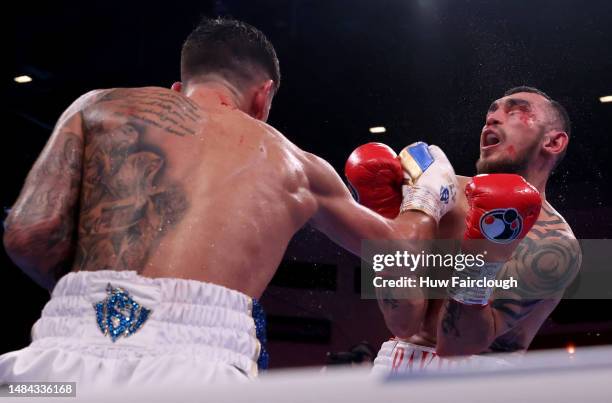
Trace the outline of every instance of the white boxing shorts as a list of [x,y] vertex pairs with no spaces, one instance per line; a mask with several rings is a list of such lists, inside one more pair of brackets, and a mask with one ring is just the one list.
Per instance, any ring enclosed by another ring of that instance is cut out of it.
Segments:
[[71,272],[60,279],[32,331],[32,343],[26,348],[0,356],[0,383],[27,381],[33,382],[58,381],[97,386],[110,385],[151,385],[213,382],[228,380],[247,380],[257,375],[257,364],[260,348],[252,315],[252,298],[237,291],[213,284],[191,280],[167,278],[147,278],[130,271]]
[[378,375],[405,374],[438,371],[449,371],[469,369],[489,369],[507,367],[509,364],[505,361],[498,358],[476,355],[457,357],[441,357],[436,354],[435,349],[407,342],[397,338],[394,338],[382,344],[380,351],[374,361],[373,374]]

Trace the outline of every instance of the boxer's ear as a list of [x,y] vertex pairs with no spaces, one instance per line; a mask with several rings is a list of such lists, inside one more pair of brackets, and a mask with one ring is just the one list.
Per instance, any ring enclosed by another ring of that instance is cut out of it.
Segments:
[[180,93],[182,91],[182,87],[183,87],[181,82],[174,82],[171,87],[171,91],[172,90]]
[[267,121],[272,100],[273,96],[274,88],[274,84],[273,80],[267,80],[256,88],[252,99],[250,111],[250,115],[259,120],[263,121]]
[[545,135],[544,143],[543,144],[543,148],[546,152],[555,156],[565,151],[569,142],[569,138],[567,134],[563,131],[551,131]]

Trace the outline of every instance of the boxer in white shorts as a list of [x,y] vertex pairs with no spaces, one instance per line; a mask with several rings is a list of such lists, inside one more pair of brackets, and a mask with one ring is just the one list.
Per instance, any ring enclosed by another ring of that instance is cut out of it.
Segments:
[[291,236],[308,222],[349,250],[359,255],[362,239],[407,237],[419,233],[432,237],[439,216],[450,206],[431,207],[440,203],[433,193],[454,180],[452,167],[440,149],[432,148],[435,160],[419,181],[429,193],[404,199],[406,211],[395,220],[386,219],[357,204],[333,168],[322,159],[301,150],[265,122],[281,79],[274,49],[262,33],[251,26],[234,20],[203,20],[183,44],[181,60],[182,83],[175,83],[171,90],[156,87],[100,90],[83,95],[61,116],[48,143],[33,168],[5,224],[4,242],[7,253],[22,270],[54,293],[33,330],[31,346],[0,356],[0,381],[74,381],[84,384],[150,384],[247,379],[257,373],[256,361],[261,357],[252,300],[260,297],[278,267]]

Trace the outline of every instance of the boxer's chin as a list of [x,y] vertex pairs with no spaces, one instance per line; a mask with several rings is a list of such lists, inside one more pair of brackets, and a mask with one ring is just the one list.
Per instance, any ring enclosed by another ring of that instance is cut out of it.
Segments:
[[476,164],[477,174],[484,174],[506,173],[517,174],[524,174],[527,169],[528,160],[526,158],[521,160],[514,160],[506,158],[490,159],[492,158],[486,159],[480,158]]
[[477,174],[490,174],[501,173],[518,174],[524,176],[526,176],[530,162],[537,154],[539,145],[539,141],[534,141],[522,154],[515,154],[512,159],[510,155],[497,153],[484,158],[480,157],[476,164]]

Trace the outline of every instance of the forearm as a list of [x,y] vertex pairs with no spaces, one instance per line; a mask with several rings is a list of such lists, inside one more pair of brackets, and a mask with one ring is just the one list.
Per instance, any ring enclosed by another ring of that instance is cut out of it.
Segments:
[[415,241],[422,241],[426,242],[435,239],[437,232],[437,225],[435,220],[430,216],[420,211],[408,211],[400,214],[392,223],[391,228],[394,233],[390,235],[390,239],[408,240]]
[[484,306],[476,305],[466,305],[455,301],[449,298],[445,302],[440,312],[437,333],[437,341],[436,352],[442,356],[468,355],[481,353],[487,349],[493,341],[495,337],[495,320],[492,308],[488,305]]
[[[376,288],[378,304],[389,330],[396,336],[402,338],[407,338],[418,332],[423,321],[427,307],[427,300],[422,289],[418,287],[392,287]],[[418,254],[429,251],[436,229],[435,220],[420,212],[414,211],[409,211],[397,217],[393,222],[393,233],[389,246],[394,254],[397,251]],[[398,270],[398,268],[390,268],[378,274],[386,280],[404,279],[409,278],[417,280],[420,268],[414,268],[414,270]]]
[[377,299],[380,310],[383,314],[386,326],[391,331],[393,335],[402,338],[407,338],[418,332],[423,321],[427,306],[427,300],[422,297],[424,296],[415,294],[421,292],[417,288],[412,295],[401,294],[398,290],[386,288],[388,289],[377,289]]

